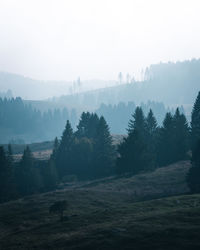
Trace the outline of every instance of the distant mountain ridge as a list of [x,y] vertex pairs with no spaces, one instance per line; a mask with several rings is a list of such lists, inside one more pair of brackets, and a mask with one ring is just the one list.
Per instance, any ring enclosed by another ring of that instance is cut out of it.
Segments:
[[32,78],[16,74],[5,72],[0,72],[0,92],[6,92],[10,89],[15,97],[21,97],[27,100],[42,100],[52,98],[56,96],[58,97],[62,95],[73,95],[84,91],[88,91],[89,88],[92,89],[92,86],[99,86],[104,85],[102,86],[114,85],[115,81],[91,80],[85,81],[82,82],[79,77],[77,81],[66,81],[52,80],[48,81],[32,79]]
[[172,63],[163,63],[152,65],[145,70],[144,79],[143,81],[118,85],[93,91],[72,95],[61,96],[61,97],[54,100],[56,104],[68,104],[72,106],[77,105],[87,107],[93,107],[98,108],[103,103],[109,105],[109,104],[114,105],[120,102],[125,102],[127,103],[133,101],[137,105],[143,102],[145,103],[149,100],[158,102],[162,102],[167,106],[174,107],[183,105],[189,113],[199,90],[200,92],[200,59],[192,59],[194,60]]
[[[88,110],[94,110],[99,108],[102,103],[114,105],[123,102],[127,103],[132,101],[137,105],[143,102],[151,101],[162,102],[167,106],[179,106],[183,105],[187,113],[187,107],[190,113],[191,107],[200,88],[200,59],[194,59],[181,62],[171,63],[163,63],[152,65],[145,70],[143,81],[131,83],[126,83],[120,84],[115,81],[109,82],[107,84],[116,85],[111,87],[105,87],[107,82],[94,80],[89,83],[93,85],[98,82],[98,86],[102,84],[103,88],[79,93],[74,92],[70,95],[69,86],[73,83],[68,82],[50,81],[39,81],[13,74],[0,72],[0,92],[10,88],[14,95],[22,96],[25,99],[33,100],[35,96],[42,100],[46,96],[59,96],[58,93],[62,93],[62,96],[49,99],[44,102],[42,101],[29,101],[32,105],[39,109],[44,109],[45,106],[60,107],[66,106],[72,108]],[[51,88],[53,84],[55,88]]]

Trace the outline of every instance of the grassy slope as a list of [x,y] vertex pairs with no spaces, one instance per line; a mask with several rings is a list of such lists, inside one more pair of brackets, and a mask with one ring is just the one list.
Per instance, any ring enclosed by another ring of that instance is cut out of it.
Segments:
[[[187,188],[181,180],[189,167],[185,161],[178,164],[157,170],[153,173],[144,174],[133,177],[106,180],[73,186],[53,192],[30,196],[19,200],[10,202],[0,205],[0,243],[1,249],[114,249],[200,249],[200,242],[198,238],[200,233],[200,195],[182,195],[145,201],[140,200],[148,197],[142,194],[148,187],[152,187],[150,196],[154,197],[162,195],[155,189],[168,190],[169,186],[174,187],[176,180],[180,180],[177,184],[177,194],[183,192],[187,192]],[[49,206],[55,201],[60,199],[66,199],[69,203],[68,209],[65,213],[66,219],[63,223],[59,222],[57,216],[53,216],[49,215],[48,210]],[[134,197],[135,192],[131,190],[137,188],[141,187],[141,192]],[[172,179],[173,171],[175,177]],[[156,182],[158,186],[154,186]]]

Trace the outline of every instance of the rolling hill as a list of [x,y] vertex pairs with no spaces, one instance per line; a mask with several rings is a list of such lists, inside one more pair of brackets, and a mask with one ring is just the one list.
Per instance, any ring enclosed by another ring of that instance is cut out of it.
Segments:
[[[179,162],[179,163],[166,167],[158,169],[152,173],[140,174],[133,177],[129,176],[117,178],[115,177],[84,183],[66,183],[56,191],[37,195],[28,196],[24,198],[6,203],[0,205],[0,244],[2,249],[112,249],[200,249],[199,237],[200,229],[200,194],[189,195],[187,186],[185,182],[185,176],[190,166],[189,162]],[[65,212],[64,221],[60,222],[57,216],[50,215],[48,211],[50,205],[59,200],[67,199],[69,204],[68,208]]]

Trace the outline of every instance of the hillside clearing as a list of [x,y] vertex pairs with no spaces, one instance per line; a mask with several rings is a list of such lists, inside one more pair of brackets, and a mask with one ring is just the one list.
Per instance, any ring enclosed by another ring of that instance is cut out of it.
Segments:
[[[1,249],[116,249],[200,249],[200,244],[198,237],[200,230],[200,195],[184,195],[144,201],[146,199],[155,198],[160,196],[169,195],[168,189],[171,195],[188,192],[187,186],[184,181],[185,175],[189,167],[189,162],[181,162],[164,168],[158,169],[152,173],[142,174],[133,177],[113,178],[71,185],[66,188],[52,192],[29,196],[22,199],[5,203],[0,205],[0,229],[1,227],[0,239]],[[65,213],[64,222],[59,222],[58,216],[53,216],[49,214],[48,209],[54,202],[63,199],[68,200],[69,206]]]

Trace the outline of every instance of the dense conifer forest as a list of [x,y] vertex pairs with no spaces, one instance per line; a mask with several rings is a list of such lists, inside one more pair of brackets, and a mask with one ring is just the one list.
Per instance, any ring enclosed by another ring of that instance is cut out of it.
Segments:
[[83,0],[70,1],[1,0],[0,5],[0,250],[174,250],[200,250],[200,79],[200,1],[120,0]]
[[[95,113],[83,112],[78,123],[76,130],[73,129],[69,120],[67,120],[65,128],[60,139],[55,138],[53,151],[48,161],[42,161],[35,159],[29,147],[27,146],[20,161],[16,162],[13,158],[12,145],[8,145],[7,151],[1,145],[0,150],[0,164],[1,202],[27,195],[42,192],[53,189],[60,183],[71,179],[80,180],[88,180],[117,175],[129,174],[134,175],[139,173],[152,171],[159,167],[163,167],[176,162],[190,159],[190,152],[192,152],[192,167],[187,176],[188,184],[192,192],[199,192],[199,166],[200,114],[200,91],[193,107],[191,123],[189,124],[184,114],[177,108],[174,114],[167,112],[161,126],[159,126],[151,109],[145,117],[142,107],[136,107],[127,125],[127,130],[128,134],[119,145],[113,145],[109,127],[103,116],[99,116]],[[24,104],[18,98],[16,101],[19,106]],[[30,108],[26,108],[28,113]]]

